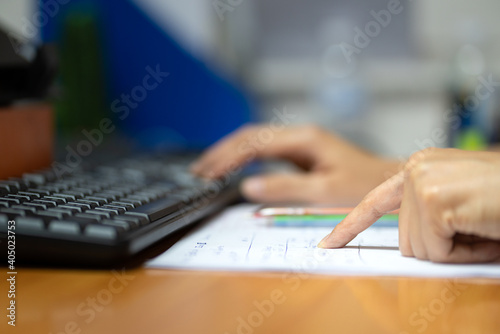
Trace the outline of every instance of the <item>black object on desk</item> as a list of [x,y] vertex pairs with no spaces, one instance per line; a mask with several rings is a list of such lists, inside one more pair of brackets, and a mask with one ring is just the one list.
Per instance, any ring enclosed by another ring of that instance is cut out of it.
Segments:
[[[57,66],[57,59],[54,46],[50,45],[43,45],[37,48],[26,45],[14,36],[0,29],[0,106],[6,106],[17,100],[24,99],[44,98],[56,74]],[[24,47],[34,49],[34,55],[33,59],[28,59],[21,54]]]
[[[69,175],[58,178],[52,169],[24,175],[22,178],[0,181],[0,244],[7,245],[8,235],[15,235],[15,246],[16,262],[40,265],[57,265],[103,267],[119,266],[143,250],[176,231],[224,207],[238,198],[237,181],[233,178],[208,182],[192,176],[187,169],[192,159],[185,156],[168,156],[129,158],[108,164],[101,164],[84,170],[80,168]],[[6,248],[1,254],[7,254]]]

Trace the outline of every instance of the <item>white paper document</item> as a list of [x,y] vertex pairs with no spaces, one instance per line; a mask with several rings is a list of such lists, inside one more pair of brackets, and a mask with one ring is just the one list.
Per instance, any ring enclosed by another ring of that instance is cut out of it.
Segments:
[[244,204],[229,208],[179,241],[164,253],[146,263],[147,267],[162,268],[173,268],[191,270],[260,271],[287,271],[341,275],[406,276],[451,277],[500,277],[500,264],[469,264],[465,265],[445,264],[436,264],[402,256],[398,248],[398,229],[394,227],[371,227],[360,234],[344,248],[327,250],[316,248],[317,243],[331,231],[333,227],[282,227],[272,226],[265,218],[255,218],[252,214],[257,206]]

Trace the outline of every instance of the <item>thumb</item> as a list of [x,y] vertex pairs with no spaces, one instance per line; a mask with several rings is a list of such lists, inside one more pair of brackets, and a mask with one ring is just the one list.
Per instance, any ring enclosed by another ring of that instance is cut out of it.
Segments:
[[313,195],[310,193],[315,191],[313,181],[311,175],[303,175],[296,173],[288,173],[286,174],[272,174],[261,176],[252,177],[244,180],[241,186],[241,193],[249,200],[257,202],[309,202]]

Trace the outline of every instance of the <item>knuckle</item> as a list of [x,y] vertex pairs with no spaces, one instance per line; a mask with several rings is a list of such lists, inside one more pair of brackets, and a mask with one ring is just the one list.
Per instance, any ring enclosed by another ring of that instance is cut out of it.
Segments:
[[427,208],[434,206],[440,202],[441,198],[441,191],[439,186],[437,185],[430,184],[426,185],[422,185],[416,190],[416,194],[417,196],[420,200],[423,205]]
[[458,225],[459,229],[463,229],[463,224],[459,221],[458,221],[456,212],[452,209],[444,209],[446,210],[442,210],[438,218],[440,219],[434,225],[435,232],[439,233],[439,232],[443,230],[443,229],[447,231],[452,231],[456,228],[453,227]]
[[433,171],[432,164],[428,162],[422,161],[419,162],[414,164],[410,166],[406,169],[407,174],[410,179],[414,181],[418,179],[419,183],[425,182],[425,178],[430,175]]
[[423,158],[426,159],[434,155],[438,152],[439,149],[435,147],[428,147],[420,151]]
[[412,154],[409,158],[407,163],[405,166],[405,170],[411,170],[420,164],[428,159],[436,153],[438,149],[434,147],[430,147],[416,152]]

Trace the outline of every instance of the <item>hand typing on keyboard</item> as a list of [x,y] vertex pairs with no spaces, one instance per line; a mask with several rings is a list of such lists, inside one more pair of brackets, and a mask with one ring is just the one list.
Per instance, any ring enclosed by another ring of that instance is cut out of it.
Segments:
[[[244,127],[214,145],[191,167],[193,173],[206,177],[218,178],[233,169],[237,169],[255,159],[286,159],[304,171],[293,173],[280,173],[255,177],[245,180],[242,185],[242,192],[245,197],[256,202],[286,202],[323,203],[350,206],[357,204],[371,189],[385,180],[387,175],[397,173],[398,162],[383,159],[364,151],[337,137],[315,126],[301,126],[285,128],[277,128],[270,125]],[[266,134],[274,130],[272,137]],[[260,139],[266,133],[265,141]]]

